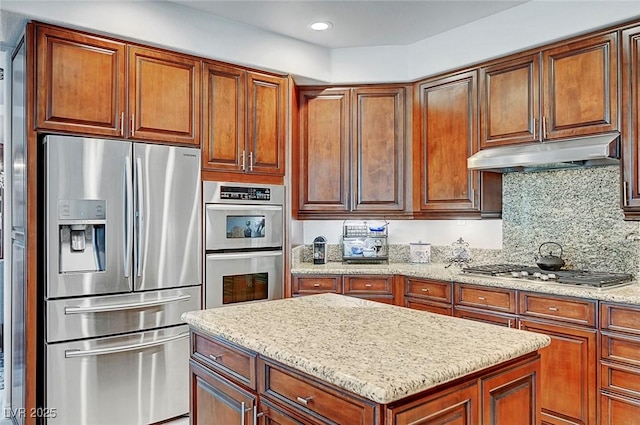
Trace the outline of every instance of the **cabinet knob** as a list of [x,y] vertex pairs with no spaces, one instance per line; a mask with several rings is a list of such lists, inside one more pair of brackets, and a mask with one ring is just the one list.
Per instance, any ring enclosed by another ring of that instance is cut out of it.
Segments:
[[427,288],[422,288],[421,291],[424,292],[429,292],[429,289]]
[[316,287],[320,287],[320,283],[314,283],[313,286]]
[[482,296],[478,296],[478,299],[482,301],[485,301],[486,299],[486,298]]
[[549,307],[547,308],[551,311],[555,311],[554,312],[558,311],[558,308],[556,307]]
[[370,288],[373,286],[371,283],[367,283],[366,282],[365,287]]

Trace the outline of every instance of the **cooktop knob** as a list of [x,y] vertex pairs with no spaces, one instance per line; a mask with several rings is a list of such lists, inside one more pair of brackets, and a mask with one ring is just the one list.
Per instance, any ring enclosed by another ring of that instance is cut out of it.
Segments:
[[556,274],[552,273],[549,273],[548,275],[549,279],[557,279],[557,278]]
[[515,272],[511,272],[512,277],[517,278],[518,278],[522,275],[518,272],[514,271]]
[[521,276],[525,277],[528,276],[529,276],[529,272],[527,271],[522,271],[520,272]]
[[534,275],[533,273],[534,278],[541,278],[541,273],[539,272],[534,272]]
[[548,281],[549,280],[549,276],[545,274],[541,274],[540,277],[540,279],[544,281]]

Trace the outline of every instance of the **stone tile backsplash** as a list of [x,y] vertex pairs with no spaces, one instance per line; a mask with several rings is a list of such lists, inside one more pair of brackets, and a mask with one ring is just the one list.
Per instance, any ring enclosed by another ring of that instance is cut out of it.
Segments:
[[503,259],[508,262],[535,264],[534,256],[543,242],[550,241],[559,243],[563,248],[563,258],[569,268],[631,273],[639,277],[640,243],[626,239],[626,235],[640,230],[640,223],[625,221],[620,204],[620,166],[607,166],[601,167],[557,170],[523,173],[508,173],[503,176]]

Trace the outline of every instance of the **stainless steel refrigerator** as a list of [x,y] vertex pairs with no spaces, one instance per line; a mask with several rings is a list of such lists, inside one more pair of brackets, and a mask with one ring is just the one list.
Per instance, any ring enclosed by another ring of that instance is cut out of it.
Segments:
[[180,319],[182,312],[201,309],[201,225],[200,154],[199,149],[63,136],[47,136],[44,141],[46,161],[45,165],[47,250],[45,300],[45,411],[48,424],[125,425],[149,424],[189,413],[189,345],[188,328]]

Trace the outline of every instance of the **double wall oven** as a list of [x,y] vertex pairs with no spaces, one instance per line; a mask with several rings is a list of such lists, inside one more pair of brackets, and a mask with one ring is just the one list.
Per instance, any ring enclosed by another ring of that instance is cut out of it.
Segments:
[[203,213],[205,220],[205,284],[204,288],[205,308],[211,308],[240,303],[283,298],[283,224],[284,186],[271,185],[255,185],[239,183],[205,182],[203,185]]

